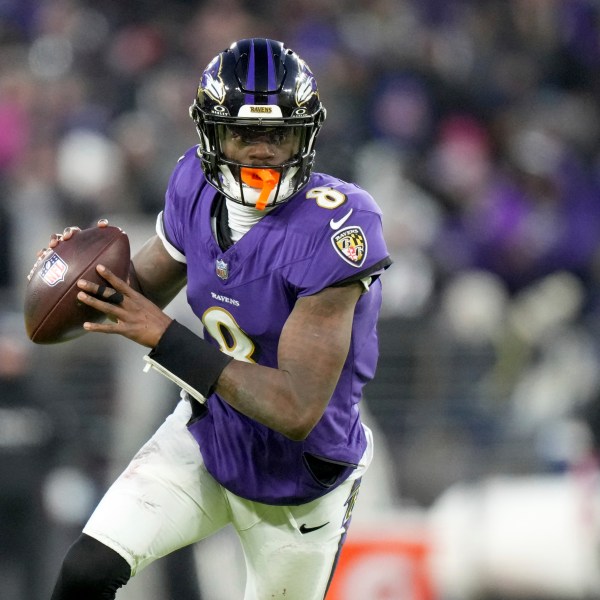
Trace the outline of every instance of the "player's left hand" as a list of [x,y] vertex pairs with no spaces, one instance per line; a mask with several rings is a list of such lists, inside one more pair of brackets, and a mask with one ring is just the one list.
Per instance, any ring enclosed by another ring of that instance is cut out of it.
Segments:
[[107,315],[112,320],[101,323],[87,322],[83,325],[86,331],[121,335],[144,346],[152,348],[157,345],[164,332],[173,320],[161,310],[161,309],[102,265],[97,265],[97,271],[112,287],[112,289],[83,279],[79,280],[77,284],[81,291],[77,294],[78,300],[94,308]]

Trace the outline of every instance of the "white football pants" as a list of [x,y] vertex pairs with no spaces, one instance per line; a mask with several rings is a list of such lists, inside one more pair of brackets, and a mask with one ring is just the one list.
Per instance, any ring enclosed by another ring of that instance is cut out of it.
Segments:
[[196,442],[185,428],[191,413],[190,403],[182,400],[106,493],[84,528],[84,533],[100,541],[118,553],[130,564],[133,576],[155,560],[180,548],[204,539],[229,524],[233,525],[240,538],[247,568],[244,600],[282,599],[287,600],[323,600],[339,551],[344,540],[362,475],[372,459],[372,436],[370,430],[364,427],[370,442],[359,467],[348,480],[320,499],[298,506],[271,506],[243,499],[227,491],[207,472]]

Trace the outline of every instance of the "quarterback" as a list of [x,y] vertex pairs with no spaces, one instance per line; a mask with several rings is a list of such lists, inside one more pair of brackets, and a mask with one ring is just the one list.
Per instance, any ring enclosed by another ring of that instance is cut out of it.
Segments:
[[[316,138],[326,116],[312,71],[296,53],[275,40],[257,38],[238,41],[216,56],[203,72],[190,112],[199,136],[199,144],[185,152],[174,168],[154,235],[133,258],[128,281],[121,280],[100,264],[97,269],[111,287],[79,280],[79,299],[108,315],[105,322],[84,324],[87,331],[121,335],[150,349],[144,361],[182,389],[175,409],[106,493],[65,558],[51,600],[114,599],[118,588],[156,559],[202,539],[231,524],[238,533],[247,564],[245,600],[324,600],[347,531],[363,474],[372,458],[372,433],[361,422],[359,406],[363,387],[374,376],[378,354],[376,327],[381,300],[380,274],[391,264],[382,234],[381,212],[369,194],[357,186],[313,170]],[[172,319],[162,310],[185,285],[189,304],[199,321],[195,332]],[[62,235],[52,235],[51,247],[67,243],[77,228],[70,228]]]

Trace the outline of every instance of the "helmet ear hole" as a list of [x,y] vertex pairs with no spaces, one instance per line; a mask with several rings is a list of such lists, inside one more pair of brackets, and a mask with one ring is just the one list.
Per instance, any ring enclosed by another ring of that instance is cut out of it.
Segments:
[[314,162],[314,143],[326,115],[325,110],[320,101],[315,78],[306,64],[293,50],[286,48],[282,42],[263,38],[252,38],[238,41],[216,56],[203,72],[196,97],[190,108],[190,116],[194,120],[200,139],[198,153],[207,181],[229,198],[241,204],[247,204],[248,194],[241,181],[231,182],[230,177],[245,167],[270,169],[273,165],[246,165],[229,159],[222,153],[222,137],[228,125],[238,128],[255,128],[294,127],[301,132],[299,146],[291,158],[278,166],[281,171],[283,183],[276,188],[270,198],[269,205],[285,201],[308,182]]

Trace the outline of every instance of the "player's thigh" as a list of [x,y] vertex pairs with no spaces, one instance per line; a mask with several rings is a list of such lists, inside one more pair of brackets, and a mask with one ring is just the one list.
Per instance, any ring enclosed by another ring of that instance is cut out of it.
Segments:
[[284,600],[323,600],[349,525],[352,511],[360,483],[360,479],[347,481],[321,499],[300,506],[276,507],[257,504],[231,501],[233,521],[242,543],[248,570],[245,600],[262,600],[266,598],[280,598]]
[[207,537],[227,524],[229,520],[228,506],[223,490],[206,470],[196,443],[186,429],[190,407],[183,401],[138,453],[105,495],[85,526],[84,532],[107,545],[124,557],[131,566],[133,575],[155,560],[177,549]]

